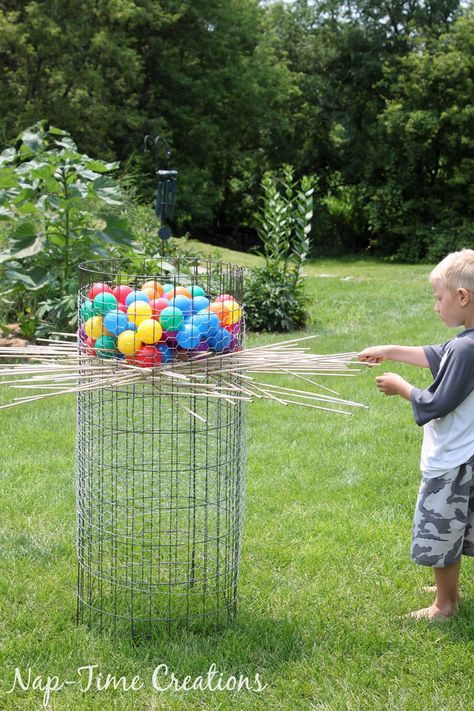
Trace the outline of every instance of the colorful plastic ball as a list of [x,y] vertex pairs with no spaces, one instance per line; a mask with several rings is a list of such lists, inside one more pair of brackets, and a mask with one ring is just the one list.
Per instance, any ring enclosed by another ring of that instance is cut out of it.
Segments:
[[82,304],[80,310],[82,320],[85,321],[92,317],[94,315],[92,302],[90,299],[86,299]]
[[100,357],[105,358],[110,358],[114,357],[115,347],[116,349],[116,343],[115,339],[111,336],[103,335],[96,340],[94,345],[96,354]]
[[112,289],[108,284],[99,282],[92,285],[88,293],[88,297],[92,302],[96,296],[100,293],[107,292],[112,294]]
[[137,338],[135,331],[127,329],[120,334],[117,339],[117,347],[119,351],[125,355],[132,355],[142,346],[142,342]]
[[208,342],[209,347],[213,350],[217,352],[221,352],[227,349],[231,343],[232,335],[226,329],[221,328],[218,333],[209,337]]
[[234,298],[232,295],[226,294],[219,294],[214,300],[215,303],[224,302],[222,301],[230,300],[234,300]]
[[87,335],[85,331],[84,324],[82,324],[78,327],[77,331],[77,335],[80,342],[85,342]]
[[209,350],[209,345],[206,340],[201,340],[201,341],[198,345],[195,350],[199,352],[204,352]]
[[176,307],[183,313],[183,317],[186,318],[190,316],[192,311],[192,300],[184,295],[179,294],[171,299],[170,298],[169,304],[174,307]]
[[189,287],[189,291],[190,291],[192,297],[194,298],[197,296],[201,296],[206,297],[206,293],[203,288],[197,285],[193,285]]
[[127,330],[131,330],[135,332],[137,331],[137,327],[136,324],[130,321],[128,321],[127,326]]
[[177,286],[166,293],[167,298],[170,300],[178,296],[184,296],[188,298],[190,300],[192,299],[192,295],[188,289],[182,286]]
[[164,284],[163,285],[164,295],[166,296],[168,292],[172,290],[174,288],[174,284],[168,283]]
[[211,312],[207,309],[204,309],[193,315],[193,322],[200,327],[203,336],[208,337],[220,329],[220,322],[219,318],[216,313]]
[[168,299],[161,297],[150,300],[150,304],[152,308],[152,318],[157,319],[162,310],[169,307],[170,303]]
[[164,294],[164,290],[162,284],[155,280],[149,280],[142,285],[142,290],[149,289],[149,288],[153,289],[154,293],[153,299],[154,298],[158,298]]
[[126,299],[129,294],[133,291],[132,288],[126,285],[117,285],[112,291],[117,300],[119,304],[125,304]]
[[214,302],[209,306],[209,310],[218,315],[221,325],[223,325],[224,321],[229,314],[229,309],[225,306],[223,302]]
[[104,325],[108,332],[114,336],[117,336],[121,333],[127,329],[128,321],[129,323],[128,315],[120,310],[116,309],[106,314],[104,318]]
[[112,293],[108,292],[100,292],[93,300],[93,310],[95,315],[105,316],[109,311],[117,309],[117,301],[115,297]]
[[173,349],[164,343],[160,343],[156,346],[160,352],[162,356],[162,363],[165,364],[171,362],[173,359]]
[[238,340],[236,336],[232,334],[231,335],[231,339],[228,348],[228,350],[232,352],[240,350],[240,345]]
[[148,344],[153,344],[157,343],[160,339],[163,331],[161,324],[156,320],[150,318],[143,321],[138,325],[137,332],[137,337],[145,343]]
[[178,345],[182,348],[189,349],[193,349],[197,347],[201,339],[201,334],[200,329],[196,326],[190,323],[184,323],[181,328],[176,334],[176,338]]
[[84,349],[86,354],[93,356],[97,355],[96,354],[94,346],[95,342],[94,340],[88,337],[87,337],[84,343]]
[[191,304],[192,312],[196,313],[201,310],[209,308],[210,302],[207,297],[201,295],[197,295],[192,298]]
[[164,330],[171,331],[177,331],[180,327],[184,319],[183,313],[180,309],[175,306],[170,306],[162,310],[159,316],[159,321],[162,326]]
[[117,305],[117,310],[118,310],[124,313],[127,313],[127,308],[125,304],[119,302]]
[[141,301],[149,303],[150,299],[146,293],[140,290],[135,291],[131,291],[126,298],[125,303],[127,308],[136,301]]
[[223,325],[231,325],[235,323],[241,319],[242,315],[242,307],[234,300],[227,300],[222,302],[224,306],[228,308],[229,312],[223,319]]
[[127,310],[128,319],[137,325],[137,326],[143,321],[151,318],[152,314],[152,309],[149,303],[141,300],[136,300],[131,303]]
[[156,298],[156,293],[154,288],[150,287],[142,287],[141,292],[147,295],[149,300],[150,301]]
[[145,345],[140,347],[131,359],[134,365],[137,365],[141,367],[151,367],[160,365],[162,362],[162,355],[159,349],[152,345]]
[[87,335],[91,339],[95,340],[105,334],[103,319],[101,316],[94,316],[89,318],[84,325],[85,331]]
[[232,334],[237,335],[240,331],[242,326],[240,321],[237,322],[230,325],[226,325],[225,328]]

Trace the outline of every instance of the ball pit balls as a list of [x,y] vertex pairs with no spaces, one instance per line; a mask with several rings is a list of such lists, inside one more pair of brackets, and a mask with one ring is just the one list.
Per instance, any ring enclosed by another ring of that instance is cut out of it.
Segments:
[[209,310],[217,315],[221,324],[223,324],[225,319],[229,316],[229,310],[224,304],[224,302],[217,302],[219,303],[214,302],[209,306]]
[[126,285],[118,285],[111,291],[116,298],[119,304],[125,304],[126,299],[129,294],[133,291],[132,288]]
[[110,358],[114,357],[115,347],[115,339],[111,336],[103,335],[96,340],[94,345],[96,354],[100,357],[105,358]]
[[94,314],[101,316],[105,316],[108,312],[117,308],[117,301],[114,295],[110,292],[101,292],[95,296],[92,302],[92,306]]
[[229,313],[225,315],[222,321],[223,325],[231,325],[239,321],[242,315],[242,309],[236,301],[232,299],[223,301],[222,304],[228,309]]
[[173,288],[169,291],[168,291],[166,295],[169,300],[173,299],[177,296],[184,296],[188,298],[190,300],[192,299],[192,295],[188,289],[182,286],[178,286],[174,288]]
[[141,292],[145,294],[148,298],[149,301],[154,300],[156,296],[156,293],[154,288],[150,287],[142,287]]
[[216,314],[212,312],[207,309],[205,309],[192,316],[193,322],[200,327],[203,336],[208,337],[220,328],[220,322],[219,318]]
[[163,286],[159,282],[155,280],[149,280],[142,285],[142,290],[146,290],[151,288],[154,292],[154,296],[151,298],[158,298],[163,296],[164,292]]
[[217,333],[210,336],[208,340],[209,347],[213,350],[219,352],[226,350],[229,346],[231,342],[232,336],[226,329],[222,328]]
[[136,334],[138,338],[142,341],[147,344],[153,344],[157,343],[160,339],[162,335],[163,330],[161,324],[156,320],[150,318],[143,321],[138,325]]
[[169,307],[170,304],[168,299],[162,297],[158,297],[150,301],[150,305],[152,309],[152,318],[157,318],[163,309]]
[[92,302],[96,296],[101,293],[105,292],[112,293],[111,287],[105,283],[98,282],[92,285],[88,293],[88,297]]
[[201,332],[199,328],[191,323],[184,323],[178,331],[176,335],[176,339],[179,346],[186,349],[193,349],[197,347],[200,342],[201,338]]
[[85,351],[88,355],[95,356],[96,354],[94,346],[94,340],[88,337],[85,340],[84,345]]
[[105,334],[103,319],[101,316],[93,316],[87,320],[84,326],[86,334],[90,338],[94,340]]
[[188,288],[193,298],[197,296],[201,296],[206,297],[206,294],[203,288],[197,285],[193,285]]
[[167,283],[163,285],[164,295],[166,296],[168,292],[172,290],[174,287],[174,285],[169,283]]
[[201,310],[209,308],[210,302],[207,297],[201,295],[197,295],[192,298],[191,305],[192,311],[195,313]]
[[182,311],[178,308],[174,306],[169,306],[161,311],[159,315],[159,321],[165,331],[177,331],[180,327],[184,319]]
[[127,308],[136,301],[141,301],[149,303],[150,299],[146,293],[140,290],[131,291],[126,298],[125,303]]
[[106,314],[104,318],[104,325],[107,330],[110,334],[114,336],[118,336],[122,332],[126,330],[129,322],[128,315],[120,310],[116,309]]
[[152,345],[144,345],[137,350],[133,356],[128,359],[130,363],[143,367],[151,367],[160,365],[162,361],[162,355],[159,349]]
[[82,304],[80,309],[81,317],[84,321],[86,321],[94,315],[92,302],[90,299],[86,299]]
[[135,300],[131,303],[127,309],[127,313],[129,320],[136,324],[137,326],[143,321],[152,317],[152,309],[148,301]]
[[214,300],[214,302],[218,303],[223,302],[227,300],[234,300],[233,296],[228,294],[219,294]]
[[156,346],[160,352],[162,356],[162,363],[165,364],[173,361],[173,350],[165,343],[160,343]]
[[192,309],[192,300],[184,295],[179,294],[172,298],[169,303],[170,305],[179,309],[182,313],[184,318],[186,318],[191,315]]
[[117,349],[123,354],[127,356],[132,355],[142,346],[142,342],[138,339],[135,331],[128,329],[120,334],[117,339]]

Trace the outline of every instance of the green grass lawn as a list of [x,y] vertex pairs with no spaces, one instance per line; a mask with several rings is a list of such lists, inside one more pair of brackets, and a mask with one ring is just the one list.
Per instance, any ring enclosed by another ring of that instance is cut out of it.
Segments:
[[[370,405],[350,418],[261,400],[250,405],[247,480],[247,510],[239,582],[239,612],[235,622],[217,634],[181,633],[152,642],[133,643],[130,639],[114,639],[75,626],[75,403],[73,397],[36,403],[0,412],[0,524],[1,538],[0,613],[0,709],[39,709],[42,702],[42,690],[17,691],[7,696],[16,666],[37,676],[58,675],[61,680],[77,679],[77,667],[96,663],[100,672],[129,678],[139,675],[145,686],[137,691],[106,690],[83,693],[73,685],[51,695],[51,709],[273,709],[354,710],[365,709],[454,710],[474,708],[474,595],[473,560],[464,559],[460,582],[465,600],[457,617],[441,625],[398,620],[397,616],[432,602],[421,587],[432,582],[431,570],[414,565],[409,558],[412,514],[419,483],[418,463],[421,434],[405,401],[380,395],[374,385],[375,370],[365,370],[353,378],[327,378],[323,382],[347,397]],[[318,337],[308,343],[314,353],[356,351],[375,343],[421,344],[445,341],[452,335],[434,313],[426,266],[389,265],[366,261],[325,261],[312,262],[305,267],[307,296],[313,321],[306,331],[282,336],[248,335],[247,346],[315,333]],[[156,691],[151,686],[152,670],[162,662],[178,677],[205,675],[213,662],[224,680],[241,674],[253,681],[257,672],[266,688],[262,692]],[[429,372],[393,363],[382,369],[397,371],[419,387],[429,383]],[[226,259],[238,258],[227,251]]]

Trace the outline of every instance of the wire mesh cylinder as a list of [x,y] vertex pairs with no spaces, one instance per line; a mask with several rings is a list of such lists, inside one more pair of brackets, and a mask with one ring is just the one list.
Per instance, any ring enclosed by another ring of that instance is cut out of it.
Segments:
[[[245,508],[246,423],[246,400],[214,396],[209,384],[232,389],[235,385],[234,377],[225,370],[225,353],[241,348],[244,335],[243,315],[226,327],[233,339],[222,344],[203,335],[199,344],[189,348],[178,346],[176,332],[163,332],[159,342],[149,347],[163,352],[161,363],[139,361],[114,349],[112,353],[103,352],[86,332],[93,332],[94,284],[106,284],[112,291],[119,284],[137,291],[150,279],[168,288],[200,287],[211,301],[220,295],[230,296],[242,304],[243,273],[239,267],[183,258],[175,260],[150,260],[141,265],[137,276],[121,259],[80,264],[78,349],[80,354],[82,390],[78,391],[77,490],[78,623],[86,623],[91,627],[149,635],[164,626],[184,624],[188,627],[219,626],[234,616],[236,610],[238,573]],[[186,363],[186,374],[195,373],[200,385],[187,393],[176,364]],[[98,389],[87,387],[107,367],[111,383]],[[134,376],[132,382],[124,382],[124,372]],[[213,360],[212,372],[204,365]],[[201,355],[195,366],[193,357]]]

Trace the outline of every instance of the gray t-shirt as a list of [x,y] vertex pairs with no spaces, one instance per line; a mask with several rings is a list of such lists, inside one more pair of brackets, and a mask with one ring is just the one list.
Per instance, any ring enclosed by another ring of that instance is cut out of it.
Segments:
[[414,388],[411,397],[411,402],[416,422],[423,427],[423,440],[420,467],[425,477],[434,477],[455,468],[469,460],[474,454],[474,327],[464,331],[451,340],[441,345],[423,346],[434,380],[427,389]]

